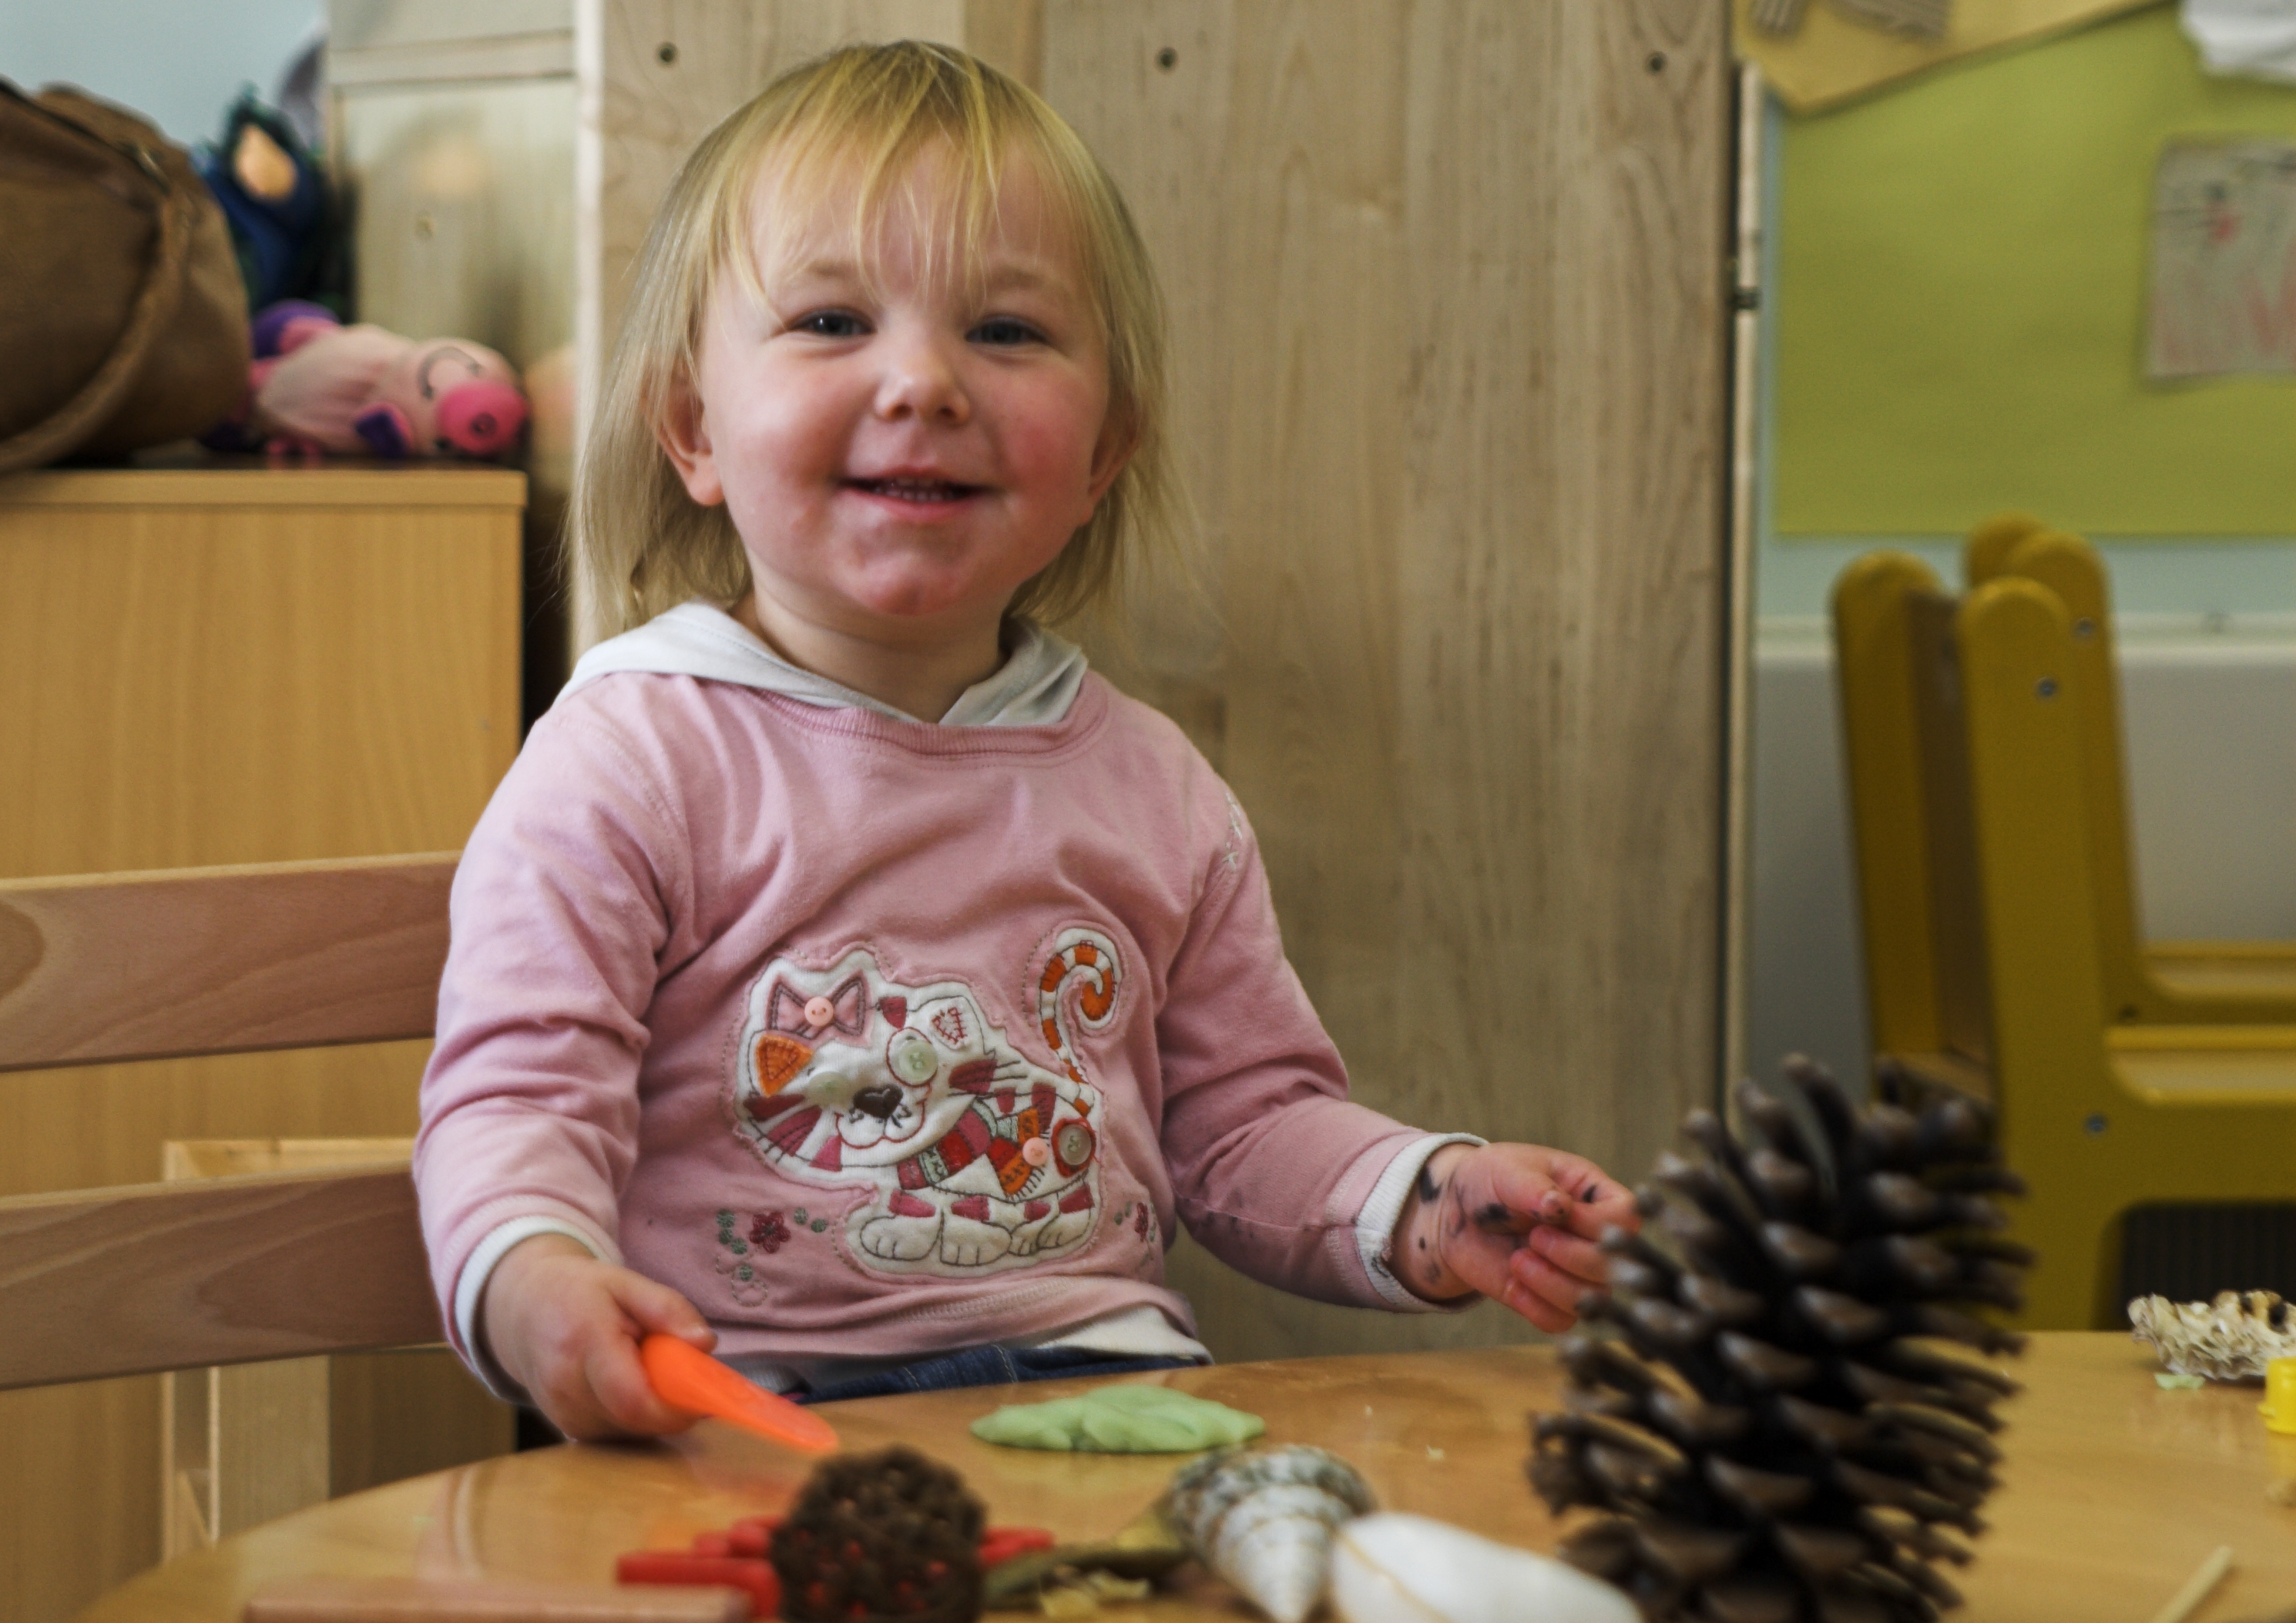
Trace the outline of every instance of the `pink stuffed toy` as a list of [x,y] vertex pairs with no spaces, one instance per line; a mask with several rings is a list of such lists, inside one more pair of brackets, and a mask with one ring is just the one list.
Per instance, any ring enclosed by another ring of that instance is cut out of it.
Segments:
[[209,435],[206,443],[222,448],[348,452],[397,458],[460,454],[483,459],[514,448],[529,412],[508,361],[487,347],[451,338],[416,342],[368,324],[344,327],[321,307],[291,301],[266,309],[254,322],[257,357],[250,368],[251,394],[242,416]]

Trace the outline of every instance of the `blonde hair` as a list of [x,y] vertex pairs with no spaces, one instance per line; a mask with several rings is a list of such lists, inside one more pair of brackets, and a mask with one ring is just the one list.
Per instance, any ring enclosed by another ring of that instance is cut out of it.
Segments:
[[1108,431],[1131,453],[1107,494],[1053,562],[1019,588],[1008,611],[1054,622],[1109,607],[1140,565],[1175,546],[1177,493],[1165,429],[1167,406],[1162,302],[1144,247],[1114,183],[1069,126],[1031,90],[954,47],[911,41],[839,50],[786,73],[707,135],[681,166],[636,264],[631,300],[576,474],[567,544],[569,569],[594,636],[614,635],[694,596],[730,604],[751,589],[749,561],[726,508],[695,504],[656,439],[657,427],[693,378],[704,317],[721,278],[731,273],[754,295],[760,274],[753,258],[762,177],[775,168],[769,199],[821,200],[857,176],[850,228],[861,264],[879,220],[921,155],[945,152],[955,253],[969,268],[995,219],[999,177],[1014,155],[1029,158],[1057,217],[1065,215],[1087,294],[1103,329],[1109,376]]

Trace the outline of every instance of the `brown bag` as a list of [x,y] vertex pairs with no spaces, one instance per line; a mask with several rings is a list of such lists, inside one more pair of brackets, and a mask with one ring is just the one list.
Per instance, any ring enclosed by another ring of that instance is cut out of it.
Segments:
[[67,87],[50,86],[33,99],[0,79],[0,472],[40,465],[70,455],[108,456],[198,434],[225,419],[242,403],[249,384],[249,330],[243,288],[225,217],[183,152],[142,119]]

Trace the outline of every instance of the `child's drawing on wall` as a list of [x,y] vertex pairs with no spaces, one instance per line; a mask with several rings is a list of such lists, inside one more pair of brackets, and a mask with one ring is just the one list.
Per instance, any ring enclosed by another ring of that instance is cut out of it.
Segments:
[[2152,280],[2145,368],[2148,378],[2166,380],[2229,374],[2296,372],[2296,144],[2259,141],[2174,142],[2164,147],[2156,176],[2152,224]]

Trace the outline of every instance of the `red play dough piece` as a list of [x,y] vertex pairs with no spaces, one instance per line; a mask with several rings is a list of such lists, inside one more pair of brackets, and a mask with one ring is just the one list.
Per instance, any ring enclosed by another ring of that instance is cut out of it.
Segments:
[[752,1619],[771,1619],[778,1612],[781,1597],[780,1579],[766,1561],[678,1552],[646,1551],[619,1556],[615,1566],[618,1583],[631,1585],[677,1585],[724,1586],[742,1591],[750,1596]]
[[980,1566],[985,1570],[1027,1553],[1054,1547],[1056,1540],[1049,1530],[1036,1528],[991,1527],[985,1530],[978,1548]]
[[834,1430],[817,1414],[756,1386],[727,1365],[673,1336],[653,1332],[641,1341],[641,1359],[655,1394],[667,1405],[693,1414],[716,1417],[802,1452],[829,1453],[840,1447]]
[[742,1556],[762,1557],[767,1554],[773,1531],[783,1519],[776,1516],[738,1519],[725,1531],[732,1554]]

